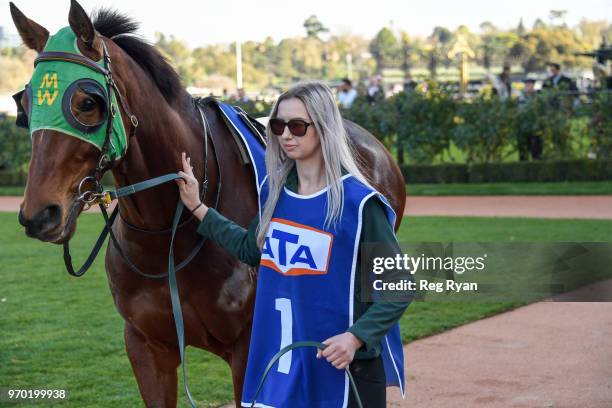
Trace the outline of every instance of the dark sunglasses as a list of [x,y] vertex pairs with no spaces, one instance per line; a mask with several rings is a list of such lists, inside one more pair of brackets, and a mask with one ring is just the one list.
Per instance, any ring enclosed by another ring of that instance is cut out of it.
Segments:
[[288,127],[291,134],[297,137],[301,137],[305,135],[309,126],[313,124],[313,122],[307,122],[301,119],[292,119],[286,122],[282,119],[277,118],[269,119],[270,128],[273,134],[279,136],[284,133],[285,126]]

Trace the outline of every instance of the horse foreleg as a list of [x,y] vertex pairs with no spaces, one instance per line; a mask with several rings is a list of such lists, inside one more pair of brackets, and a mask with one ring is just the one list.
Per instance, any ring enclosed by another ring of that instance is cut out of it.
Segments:
[[136,377],[142,398],[147,408],[175,408],[177,404],[177,368],[180,363],[180,355],[177,347],[153,346],[148,343],[143,335],[131,324],[125,323],[124,335],[127,353]]
[[236,342],[232,351],[230,363],[234,390],[234,397],[237,408],[241,406],[242,391],[246,369],[250,339],[250,330],[246,329],[244,335],[240,336],[238,341]]

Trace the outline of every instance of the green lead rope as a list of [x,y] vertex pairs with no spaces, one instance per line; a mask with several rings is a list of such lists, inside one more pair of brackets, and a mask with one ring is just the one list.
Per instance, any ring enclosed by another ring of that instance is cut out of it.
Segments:
[[173,249],[175,236],[177,228],[183,209],[183,204],[181,200],[179,200],[177,206],[173,222],[168,262],[168,276],[172,307],[179,346],[182,370],[184,388],[189,401],[193,408],[198,408],[192,397],[188,388],[186,374],[186,367],[184,359],[184,325],[181,306],[176,277],[176,272],[174,262],[174,256]]
[[[187,397],[192,408],[198,408],[192,397],[187,384],[187,380],[186,367],[184,355],[185,344],[184,337],[184,324],[180,299],[176,275],[176,268],[174,262],[174,242],[177,229],[183,210],[184,206],[181,200],[179,200],[175,211],[173,222],[168,260],[168,270],[169,288],[173,313],[179,346],[184,387]],[[175,173],[171,173],[125,187],[119,188],[114,192],[110,192],[113,199],[133,194],[182,177]],[[328,346],[320,342],[310,341],[300,341],[287,346],[276,353],[268,364],[253,399],[252,407],[254,407],[257,397],[273,365],[287,352],[299,347],[314,347],[322,349]],[[363,406],[351,373],[350,373],[348,366],[345,370],[348,376],[359,408],[363,408]]]
[[[261,390],[270,370],[279,359],[287,352],[300,347],[315,347],[320,349],[324,349],[328,346],[320,342],[310,341],[298,341],[283,348],[272,357],[265,370],[254,396],[250,407],[254,408],[258,394]],[[348,366],[345,369],[355,396],[356,401],[359,408],[363,408],[363,406],[353,378]]]

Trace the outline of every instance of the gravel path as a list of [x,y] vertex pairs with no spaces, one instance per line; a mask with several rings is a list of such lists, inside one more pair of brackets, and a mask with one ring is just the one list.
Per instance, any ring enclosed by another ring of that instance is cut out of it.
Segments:
[[[612,219],[612,196],[415,196],[408,196],[404,215],[413,216],[480,216],[513,217],[557,218],[606,219]],[[18,211],[23,197],[6,196],[0,198],[0,211]],[[89,211],[99,211],[96,206]]]
[[415,216],[479,216],[512,217],[557,218],[606,219],[612,219],[612,196],[415,196],[408,196],[407,200],[404,215]]
[[[591,303],[565,302],[539,302],[456,328],[446,332],[410,343],[404,347],[405,353],[407,388],[403,402],[397,388],[388,388],[388,407],[432,408],[439,407],[501,407],[612,408],[612,279],[580,290],[584,292],[597,289],[609,302]],[[561,295],[558,300],[571,299],[571,294]]]

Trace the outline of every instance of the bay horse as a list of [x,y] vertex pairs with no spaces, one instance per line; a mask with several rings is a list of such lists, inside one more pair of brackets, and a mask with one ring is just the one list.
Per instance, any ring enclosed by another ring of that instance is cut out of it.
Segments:
[[[138,23],[114,11],[102,9],[91,19],[76,0],[72,0],[68,18],[70,27],[76,36],[78,51],[95,62],[103,57],[102,50],[108,50],[117,91],[124,100],[119,113],[125,129],[136,130],[126,108],[139,120],[137,130],[128,136],[126,154],[110,166],[116,186],[121,187],[176,171],[181,168],[180,152],[185,151],[191,156],[195,176],[202,181],[207,162],[208,188],[203,201],[243,227],[257,214],[257,193],[252,168],[241,161],[240,150],[218,110],[211,105],[205,107],[203,112],[210,138],[203,139],[202,118],[190,94],[184,89],[176,72],[155,48],[134,35]],[[231,369],[236,406],[240,406],[243,381],[250,338],[257,269],[242,263],[208,240],[195,257],[178,275],[178,284],[185,327],[185,344],[210,351],[225,360]],[[109,285],[117,310],[125,321],[124,336],[127,353],[146,407],[175,407],[177,403],[177,369],[180,364],[179,347],[175,331],[167,280],[147,279],[132,272],[110,241],[106,249],[105,266]],[[24,198],[18,216],[27,236],[55,244],[64,244],[73,237],[82,206],[75,212],[69,210],[77,195],[79,181],[87,177],[98,164],[100,150],[93,145],[60,131],[44,129],[32,133],[32,152]],[[179,194],[175,183],[167,183],[150,190],[118,199],[119,216],[113,228],[121,250],[142,270],[155,274],[164,273],[169,251],[169,227]],[[399,229],[405,202],[405,184],[400,170],[382,144],[372,134],[346,119],[345,126],[356,151],[360,167],[375,187],[386,196],[398,216],[395,229]],[[13,20],[26,46],[41,53],[50,35],[44,27],[29,19],[11,2],[10,7]],[[174,252],[177,260],[185,259],[196,240],[197,218],[185,216],[175,238]],[[78,91],[73,99],[98,101],[83,91]],[[36,102],[24,94],[20,100],[24,107]]]

